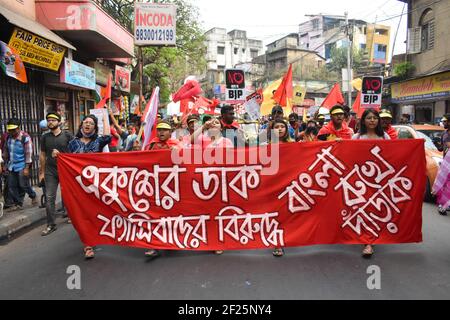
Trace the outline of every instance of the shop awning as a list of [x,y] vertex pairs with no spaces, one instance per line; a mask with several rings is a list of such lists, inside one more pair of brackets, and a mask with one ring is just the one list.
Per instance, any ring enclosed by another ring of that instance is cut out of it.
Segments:
[[44,26],[37,22],[22,16],[21,16],[14,12],[9,10],[4,7],[0,6],[0,14],[6,18],[10,23],[51,41],[76,51],[76,48],[53,32]]

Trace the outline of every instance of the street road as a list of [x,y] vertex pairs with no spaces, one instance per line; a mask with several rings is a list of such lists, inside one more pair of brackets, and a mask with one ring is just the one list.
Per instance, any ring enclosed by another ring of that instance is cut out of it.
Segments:
[[[281,258],[272,257],[271,250],[262,250],[226,252],[220,257],[208,252],[165,252],[157,259],[147,260],[142,249],[111,247],[98,247],[95,260],[84,261],[81,243],[72,226],[59,219],[58,231],[45,238],[39,235],[44,226],[38,226],[0,246],[0,299],[227,299],[386,299],[450,299],[450,216],[439,216],[435,205],[424,204],[424,242],[420,244],[390,245],[375,246],[375,256],[370,260],[363,260],[360,255],[363,246],[353,245],[318,246],[286,249],[286,255]],[[67,285],[67,268],[72,265],[79,266],[81,271],[81,290],[68,290]],[[367,280],[371,276],[366,271],[373,264],[381,269],[381,290],[368,290]]]

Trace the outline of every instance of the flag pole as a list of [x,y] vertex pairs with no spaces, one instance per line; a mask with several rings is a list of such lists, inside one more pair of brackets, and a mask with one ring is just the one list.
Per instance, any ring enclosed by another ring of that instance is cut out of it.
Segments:
[[[139,71],[139,102],[138,107],[141,112],[143,111],[142,108],[143,87],[143,62],[142,47],[138,45],[138,51]],[[136,141],[140,142],[146,123],[145,122],[141,124],[141,125],[138,136]]]

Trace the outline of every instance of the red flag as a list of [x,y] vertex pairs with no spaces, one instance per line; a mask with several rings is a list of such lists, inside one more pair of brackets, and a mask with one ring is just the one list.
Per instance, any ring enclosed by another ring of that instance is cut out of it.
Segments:
[[104,107],[109,99],[111,98],[111,90],[112,84],[111,86],[112,79],[112,75],[110,74],[108,78],[107,84],[105,92],[105,95],[101,101],[97,104],[95,108],[98,109],[100,109]]
[[202,90],[199,83],[197,81],[193,80],[189,80],[173,95],[173,99],[172,99],[175,103],[181,100],[188,99],[194,96],[197,96],[201,94]]
[[323,107],[330,109],[335,105],[339,104],[342,105],[345,103],[340,87],[338,83],[336,83],[333,87],[329,94],[326,98],[322,104],[322,108]]
[[[157,121],[157,112],[159,104],[159,87],[156,87],[153,91],[152,95],[147,105],[141,120],[145,124],[144,131],[144,141],[142,145],[144,148],[148,144],[154,133],[151,132],[155,129]],[[154,136],[156,136],[155,132]]]
[[193,106],[192,111],[189,113],[207,114],[214,115],[215,108],[217,107],[220,101],[216,99],[210,100],[204,97],[199,97],[195,102]]
[[286,107],[288,103],[288,99],[292,99],[293,94],[292,73],[292,64],[290,64],[289,68],[280,85],[276,91],[273,96],[273,100],[278,104],[284,107]]
[[355,113],[356,113],[358,118],[360,119],[364,111],[365,110],[361,108],[361,93],[359,90],[355,101],[352,108]]

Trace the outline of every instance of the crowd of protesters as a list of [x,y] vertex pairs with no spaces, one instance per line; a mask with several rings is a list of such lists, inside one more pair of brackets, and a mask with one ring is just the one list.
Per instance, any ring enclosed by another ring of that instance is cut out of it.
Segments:
[[[50,112],[40,124],[43,134],[41,138],[40,151],[39,181],[44,190],[47,219],[47,228],[41,233],[45,237],[56,230],[55,215],[56,194],[59,183],[57,160],[59,153],[128,152],[146,150],[169,150],[175,148],[189,148],[196,144],[200,144],[205,148],[227,148],[244,147],[249,145],[246,133],[236,119],[234,107],[227,104],[221,108],[221,116],[191,114],[183,120],[179,117],[163,119],[162,115],[158,113],[155,125],[157,134],[143,147],[140,118],[132,119],[127,125],[123,122],[119,123],[109,108],[110,132],[99,136],[99,126],[97,117],[93,115],[86,116],[81,123],[75,136],[61,128],[61,116],[55,112]],[[317,113],[302,119],[295,113],[290,114],[286,120],[282,106],[275,106],[270,115],[259,120],[258,144],[286,143],[369,139],[376,140],[397,140],[397,132],[392,126],[393,116],[389,110],[377,111],[373,109],[365,110],[360,120],[346,106],[336,105],[329,110],[330,120],[327,124],[325,115]],[[10,119],[7,124],[7,131],[1,138],[2,173],[5,173],[7,185],[5,192],[5,208],[21,209],[26,193],[30,197],[33,205],[37,204],[36,195],[30,183],[30,171],[33,154],[32,142],[30,136],[20,128],[21,124],[19,119]],[[445,129],[441,142],[444,147],[444,159],[433,192],[437,197],[440,213],[444,214],[450,206],[450,135],[450,114],[442,119]],[[365,245],[362,256],[369,257],[374,253],[372,245]],[[87,259],[94,258],[94,248],[86,246],[84,252]],[[159,256],[158,250],[146,250],[145,255],[151,257]],[[273,255],[279,257],[283,256],[284,252],[283,248],[275,248]],[[105,118],[103,128],[108,127]],[[221,254],[222,250],[215,253]]]

